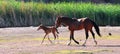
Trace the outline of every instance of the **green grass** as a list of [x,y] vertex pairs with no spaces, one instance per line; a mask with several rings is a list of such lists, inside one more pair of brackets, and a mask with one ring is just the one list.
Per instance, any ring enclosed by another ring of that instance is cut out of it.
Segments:
[[47,3],[49,4],[41,3],[29,2],[23,3],[25,2],[8,1],[0,1],[0,25],[1,27],[18,26],[37,26],[42,23],[42,24],[47,25],[54,25],[55,20],[58,15],[66,16],[79,18],[84,17],[88,17],[93,20],[99,25],[120,25],[120,5],[118,4],[101,4],[85,3],[64,3],[66,2],[60,3]]
[[119,40],[120,38],[120,36],[116,35],[112,35],[114,36],[103,36],[102,39],[107,40]]

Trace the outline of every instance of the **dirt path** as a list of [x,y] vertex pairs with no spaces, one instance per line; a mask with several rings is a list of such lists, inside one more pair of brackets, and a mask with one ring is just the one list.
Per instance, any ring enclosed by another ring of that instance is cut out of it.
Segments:
[[[46,39],[42,45],[41,42],[41,41],[44,35],[44,32],[42,30],[38,31],[36,31],[37,27],[22,27],[18,28],[0,28],[0,54],[81,54],[79,53],[88,54],[120,54],[120,27],[100,27],[101,33],[103,37],[101,38],[96,35],[97,38],[95,39],[98,41],[98,45],[96,47],[93,40],[91,35],[90,33],[90,38],[88,40],[86,44],[86,47],[82,46],[81,46],[85,40],[85,37],[84,30],[76,31],[75,34],[75,39],[80,42],[80,45],[78,45],[73,42],[72,43],[70,46],[67,46],[67,44],[69,41],[69,30],[65,27],[58,28],[59,32],[60,32],[59,36],[59,40],[54,41],[53,40],[53,36],[52,34],[48,35],[52,38],[51,39],[54,43],[52,44]],[[108,34],[109,32],[112,33],[112,36],[109,36]],[[59,41],[59,44],[58,42]]]

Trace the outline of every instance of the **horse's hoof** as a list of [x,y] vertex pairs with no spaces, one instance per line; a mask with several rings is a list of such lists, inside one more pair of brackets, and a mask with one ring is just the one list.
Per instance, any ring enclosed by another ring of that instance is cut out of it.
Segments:
[[71,43],[70,41],[68,44],[68,47]]
[[69,42],[68,47],[70,44]]
[[79,42],[75,42],[78,44],[79,46]]

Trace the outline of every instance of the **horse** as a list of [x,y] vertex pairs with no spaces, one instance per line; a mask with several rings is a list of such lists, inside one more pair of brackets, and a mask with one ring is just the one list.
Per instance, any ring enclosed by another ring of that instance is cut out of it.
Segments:
[[[57,34],[59,34],[58,30],[53,26],[52,27],[47,27],[42,25],[40,25],[37,30],[37,31],[41,29],[45,32],[45,35],[41,43],[41,44],[44,42],[44,40],[48,34],[52,33],[54,35],[54,40],[57,38],[58,39],[58,35]],[[50,39],[48,35],[48,39],[52,43],[52,41]],[[56,34],[56,33],[58,33]]]
[[68,26],[68,28],[70,32],[70,42],[67,44],[70,45],[71,44],[71,40],[72,40],[76,43],[79,44],[79,42],[74,39],[74,31],[79,30],[85,29],[83,30],[85,30],[86,38],[85,42],[81,45],[84,46],[85,46],[87,40],[89,36],[88,32],[90,31],[93,37],[95,43],[97,46],[97,41],[95,39],[95,35],[92,29],[92,27],[94,27],[98,35],[101,37],[100,30],[97,24],[93,21],[87,17],[85,18],[76,19],[74,18],[75,19],[68,17],[62,16],[58,16],[56,19],[55,24],[56,29],[57,28],[62,24],[63,24],[67,26]]

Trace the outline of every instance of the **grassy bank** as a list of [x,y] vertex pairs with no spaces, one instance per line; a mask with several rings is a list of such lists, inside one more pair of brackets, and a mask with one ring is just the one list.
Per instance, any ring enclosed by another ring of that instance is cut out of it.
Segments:
[[0,1],[0,26],[3,27],[24,26],[37,26],[42,23],[42,24],[47,25],[54,25],[55,17],[59,15],[73,17],[79,18],[82,17],[88,17],[95,21],[96,22],[98,23],[96,24],[103,25],[120,25],[120,5],[118,4],[114,5],[110,4],[100,4],[84,3],[50,3],[46,4],[42,3],[29,2],[23,3],[25,2],[8,1]]

